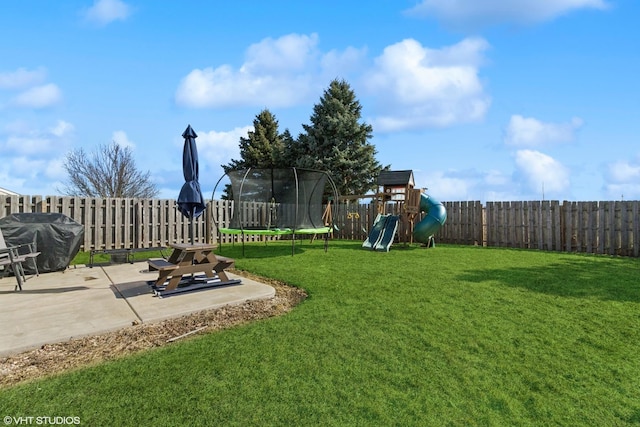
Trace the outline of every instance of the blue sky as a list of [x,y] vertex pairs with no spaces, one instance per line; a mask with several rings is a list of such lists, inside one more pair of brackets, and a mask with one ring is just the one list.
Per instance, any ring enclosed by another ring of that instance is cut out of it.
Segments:
[[207,199],[222,172],[220,165],[239,157],[238,140],[248,132],[256,115],[265,107],[275,114],[281,131],[288,128],[295,137],[309,123],[313,108],[333,78],[346,79],[363,106],[363,121],[372,125],[378,161],[396,170],[413,169],[418,187],[427,187],[430,195],[441,200],[627,200],[640,198],[640,43],[640,2],[629,0],[385,0],[363,2],[346,0],[245,2],[122,0],[9,0],[0,5],[0,187],[26,195],[59,195],[67,178],[62,163],[68,151],[80,147],[90,152],[112,141],[132,147],[138,169],[150,172],[163,198],[176,198],[183,181],[181,169],[182,133],[189,123],[198,134],[201,185]]

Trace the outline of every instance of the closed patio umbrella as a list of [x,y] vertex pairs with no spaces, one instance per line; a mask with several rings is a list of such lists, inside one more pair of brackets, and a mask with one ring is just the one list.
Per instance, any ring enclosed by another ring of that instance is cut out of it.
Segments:
[[207,208],[200,188],[199,179],[199,165],[196,141],[197,135],[189,124],[182,135],[185,140],[183,150],[183,173],[185,181],[180,191],[177,201],[178,208],[182,215],[190,219],[190,224],[191,244],[194,244],[195,239],[194,234],[194,220]]

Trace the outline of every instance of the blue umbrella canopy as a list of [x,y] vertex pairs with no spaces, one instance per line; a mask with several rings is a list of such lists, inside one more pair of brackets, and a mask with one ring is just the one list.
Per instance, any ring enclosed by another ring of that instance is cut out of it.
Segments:
[[206,206],[198,181],[199,177],[199,167],[196,141],[197,135],[189,124],[182,135],[185,140],[183,151],[183,173],[185,181],[180,191],[177,201],[179,211],[186,217],[190,219],[195,219],[205,210]]

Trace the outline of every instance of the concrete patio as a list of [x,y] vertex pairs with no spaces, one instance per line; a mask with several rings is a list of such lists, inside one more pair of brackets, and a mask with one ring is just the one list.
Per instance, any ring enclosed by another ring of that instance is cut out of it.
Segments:
[[[138,323],[149,323],[200,311],[218,308],[227,305],[239,304],[249,300],[267,299],[275,296],[275,290],[270,286],[243,277],[239,284],[209,288],[176,294],[160,298],[153,294],[147,282],[157,277],[158,272],[149,272],[146,261],[104,266],[73,266],[61,272],[51,272],[28,278],[21,291],[13,291],[17,280],[12,276],[0,278],[0,298],[2,305],[0,312],[0,356],[6,356],[39,347],[45,344],[61,342],[74,338],[111,331]],[[230,279],[240,277],[228,272]]]

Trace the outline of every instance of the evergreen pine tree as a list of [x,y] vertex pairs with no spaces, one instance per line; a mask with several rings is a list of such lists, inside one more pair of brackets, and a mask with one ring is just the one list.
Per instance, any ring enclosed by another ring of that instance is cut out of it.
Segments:
[[297,165],[297,160],[299,156],[298,143],[293,137],[288,129],[285,129],[281,136],[282,141],[284,145],[283,157],[282,162],[282,167],[292,167]]
[[283,166],[284,152],[284,144],[282,136],[278,132],[278,122],[275,117],[268,109],[263,109],[256,117],[253,122],[253,131],[249,131],[247,137],[241,137],[239,145],[241,160],[231,160],[231,163],[223,167],[226,171],[235,169],[254,168],[277,168]]
[[[253,122],[253,131],[249,131],[247,137],[241,137],[239,142],[240,154],[241,159],[232,159],[229,164],[222,166],[225,173],[236,169],[259,168],[278,168],[290,166],[290,164],[286,164],[285,154],[285,145],[284,140],[288,130],[282,136],[278,132],[278,122],[275,116],[267,109],[263,109],[255,118]],[[225,187],[222,199],[232,199],[231,191],[231,187],[228,183]]]
[[372,135],[372,126],[360,122],[362,107],[347,81],[335,79],[331,82],[318,103],[314,107],[310,125],[303,125],[304,133],[300,134],[294,149],[297,166],[322,170],[330,173],[340,193],[344,195],[363,194],[375,188],[377,176],[383,168],[375,158],[376,151],[374,146],[368,143]]

